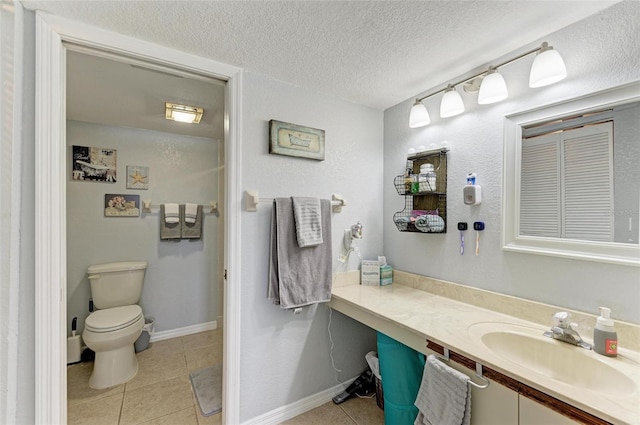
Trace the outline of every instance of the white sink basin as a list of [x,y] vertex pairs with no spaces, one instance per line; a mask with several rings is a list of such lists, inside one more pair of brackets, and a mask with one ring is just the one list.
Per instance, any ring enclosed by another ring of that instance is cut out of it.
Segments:
[[492,351],[502,361],[496,361],[497,366],[503,361],[520,366],[549,378],[582,388],[609,394],[628,394],[638,391],[638,376],[628,376],[629,361],[621,358],[605,358],[590,350],[578,347],[543,336],[543,331],[538,328],[502,323],[477,323],[469,327],[469,333],[472,339]]

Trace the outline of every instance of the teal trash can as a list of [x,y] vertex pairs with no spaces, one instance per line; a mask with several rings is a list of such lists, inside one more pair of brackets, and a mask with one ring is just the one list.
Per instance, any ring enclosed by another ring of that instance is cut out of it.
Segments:
[[383,392],[385,425],[413,425],[419,411],[414,404],[421,383],[425,362],[424,355],[378,331],[377,336],[377,344],[380,372]]

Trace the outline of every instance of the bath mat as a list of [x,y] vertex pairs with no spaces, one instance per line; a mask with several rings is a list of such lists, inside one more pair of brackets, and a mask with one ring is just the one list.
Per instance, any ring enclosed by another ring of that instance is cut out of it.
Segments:
[[190,380],[201,411],[204,416],[210,416],[222,411],[222,364],[212,366],[201,369],[194,372],[190,373]]

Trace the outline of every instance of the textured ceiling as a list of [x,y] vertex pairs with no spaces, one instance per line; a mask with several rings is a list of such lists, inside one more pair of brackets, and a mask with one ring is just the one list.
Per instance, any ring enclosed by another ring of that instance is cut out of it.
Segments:
[[87,1],[24,1],[23,5],[29,9],[37,9],[230,64],[283,81],[335,95],[346,100],[383,110],[459,76],[611,5],[617,1],[262,1]]

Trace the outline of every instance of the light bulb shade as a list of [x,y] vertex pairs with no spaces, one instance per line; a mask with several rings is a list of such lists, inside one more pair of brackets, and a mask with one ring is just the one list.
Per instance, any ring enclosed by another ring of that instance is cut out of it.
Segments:
[[531,88],[536,88],[546,86],[554,83],[566,78],[567,74],[565,65],[561,55],[550,47],[545,50],[542,50],[535,58],[530,71],[529,86]]
[[412,107],[410,112],[409,125],[410,128],[416,128],[428,125],[430,122],[430,117],[428,112],[425,106],[420,102],[416,101]]
[[448,117],[452,117],[463,113],[465,109],[463,101],[460,95],[454,87],[449,87],[445,92],[442,98],[440,108],[440,117],[444,118]]
[[480,87],[478,98],[478,104],[490,104],[498,102],[507,98],[508,96],[508,91],[503,77],[497,72],[494,70],[485,76]]

